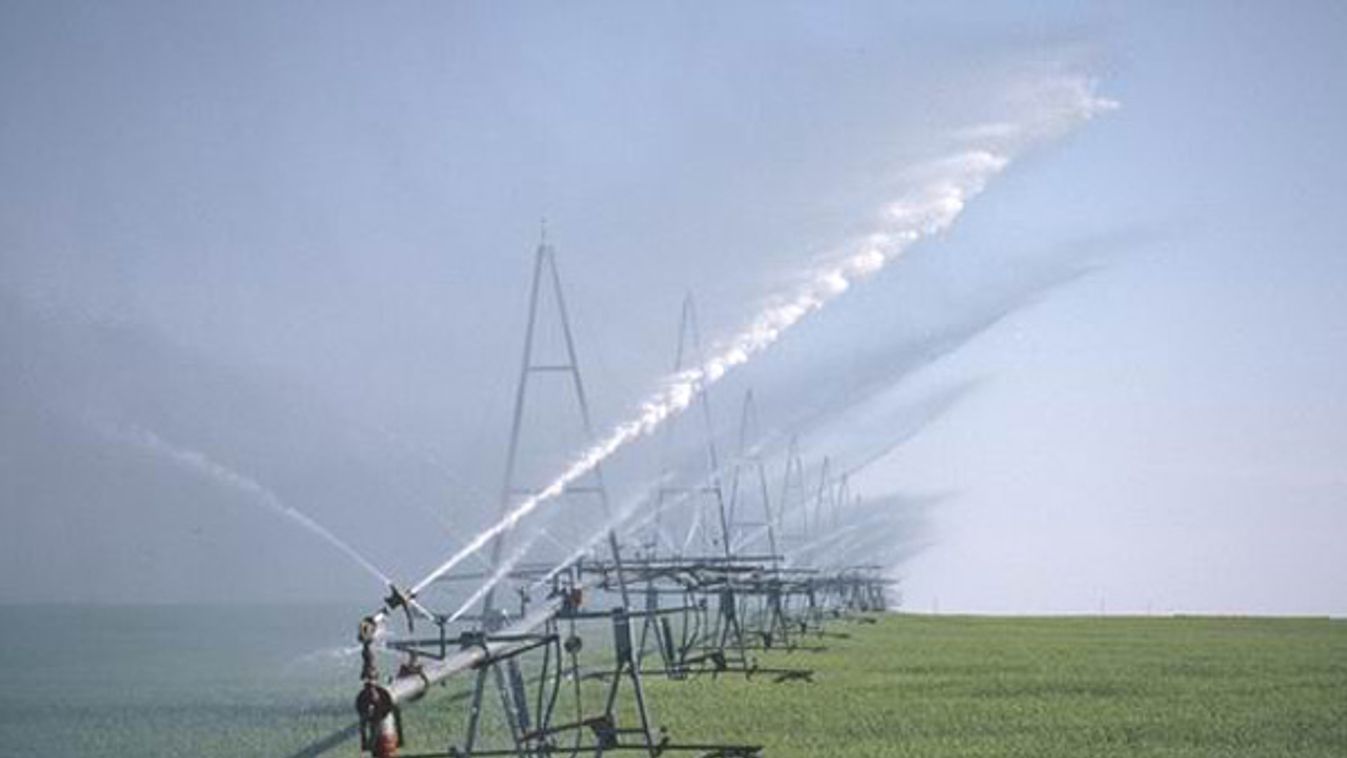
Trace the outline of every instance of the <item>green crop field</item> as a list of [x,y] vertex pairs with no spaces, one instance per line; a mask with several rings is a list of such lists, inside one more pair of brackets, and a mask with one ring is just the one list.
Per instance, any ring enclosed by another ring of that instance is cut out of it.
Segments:
[[[764,745],[766,758],[834,756],[1347,756],[1347,622],[1316,619],[1182,618],[989,618],[893,614],[871,624],[836,620],[827,629],[847,637],[818,640],[827,651],[760,654],[762,666],[813,668],[813,681],[774,682],[770,675],[677,681],[646,677],[653,719],[677,742],[727,741]],[[10,684],[0,694],[0,754],[111,758],[130,755],[211,757],[320,755],[353,756],[359,751],[343,728],[353,723],[359,659],[349,654],[350,622],[359,612],[349,608],[0,608],[0,663]],[[462,740],[469,674],[404,709],[408,753],[443,750]],[[595,622],[585,635],[584,656],[592,669],[605,661],[606,622]],[[485,733],[502,733],[494,689],[487,700]],[[586,683],[585,715],[598,715],[600,681]],[[553,723],[575,718],[574,703],[562,700]]]
[[[1347,622],[1316,619],[1181,618],[1004,618],[890,615],[875,623],[835,622],[828,629],[846,636],[821,640],[826,651],[760,654],[762,666],[813,668],[813,681],[775,681],[768,676],[670,681],[651,676],[646,681],[654,716],[676,742],[727,741],[765,745],[767,756],[1210,756],[1347,756]],[[407,709],[409,735],[447,737],[445,714],[432,700]]]

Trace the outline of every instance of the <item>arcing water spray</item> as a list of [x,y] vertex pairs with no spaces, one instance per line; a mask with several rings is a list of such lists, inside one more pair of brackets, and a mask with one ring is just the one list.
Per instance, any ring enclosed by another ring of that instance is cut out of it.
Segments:
[[341,552],[386,587],[392,585],[392,579],[347,543],[311,517],[282,501],[278,495],[257,481],[214,460],[201,452],[170,443],[147,429],[136,428],[125,432],[119,432],[117,436],[147,450],[167,458],[182,467],[197,473],[215,482],[246,494],[255,502],[296,523]]
[[668,419],[686,409],[701,391],[776,342],[787,330],[846,291],[852,284],[875,274],[920,240],[948,230],[970,200],[982,192],[990,180],[1005,169],[1016,155],[1034,144],[1059,136],[1103,111],[1117,107],[1115,102],[1095,96],[1093,82],[1080,77],[1061,77],[1041,81],[1034,93],[1035,111],[1020,122],[1001,123],[965,132],[968,147],[925,167],[917,187],[888,207],[882,228],[835,262],[813,271],[795,292],[779,299],[757,315],[745,329],[720,345],[703,365],[680,372],[642,406],[637,416],[619,425],[574,461],[550,484],[509,511],[500,521],[483,531],[409,590],[412,597],[499,535],[511,529],[543,503],[553,499],[628,443],[650,433]]

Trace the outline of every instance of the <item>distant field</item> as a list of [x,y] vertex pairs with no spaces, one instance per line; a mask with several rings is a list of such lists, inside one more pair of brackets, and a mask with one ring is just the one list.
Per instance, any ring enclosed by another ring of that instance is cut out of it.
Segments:
[[[1347,623],[1327,620],[1216,618],[1008,618],[890,615],[871,625],[840,621],[830,627],[850,638],[823,640],[827,651],[761,655],[762,665],[814,668],[814,683],[729,677],[672,682],[649,676],[647,686],[656,720],[679,742],[722,740],[766,745],[766,756],[1063,756],[1347,756]],[[433,707],[408,709],[409,731],[425,735],[431,718],[442,725],[444,713]]]

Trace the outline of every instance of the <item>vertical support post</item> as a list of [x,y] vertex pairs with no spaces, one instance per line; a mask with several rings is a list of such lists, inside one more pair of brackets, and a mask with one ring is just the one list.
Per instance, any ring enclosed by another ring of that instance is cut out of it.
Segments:
[[839,481],[831,503],[830,524],[832,529],[837,529],[840,525],[840,512],[842,507],[852,505],[849,481],[850,472],[845,472],[841,477]]
[[[785,468],[783,474],[782,491],[777,512],[777,521],[778,527],[784,527],[786,515],[791,506],[797,501],[792,501],[792,493],[796,494],[799,505],[804,506],[806,497],[803,464],[798,451],[798,438],[793,436],[790,441],[787,452]],[[807,539],[807,534],[800,534],[795,539]]]

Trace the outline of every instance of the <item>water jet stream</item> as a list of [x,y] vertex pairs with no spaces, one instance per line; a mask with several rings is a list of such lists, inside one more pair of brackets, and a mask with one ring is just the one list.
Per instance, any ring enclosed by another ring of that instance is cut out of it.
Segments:
[[212,459],[201,452],[172,444],[148,429],[134,428],[126,432],[118,432],[116,436],[144,449],[167,458],[182,467],[204,476],[215,482],[245,493],[255,502],[296,523],[342,553],[367,573],[378,580],[385,589],[393,583],[388,575],[339,537],[308,515],[282,501],[278,495],[257,481]]

